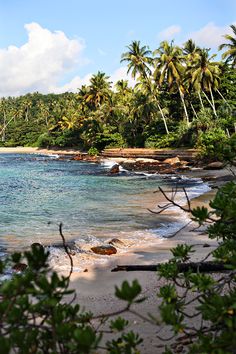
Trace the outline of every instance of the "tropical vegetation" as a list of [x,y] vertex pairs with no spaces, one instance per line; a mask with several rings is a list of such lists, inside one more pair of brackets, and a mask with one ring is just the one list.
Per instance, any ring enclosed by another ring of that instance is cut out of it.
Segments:
[[[136,83],[134,87],[128,86],[128,81],[120,80],[115,83],[110,82],[108,76],[101,71],[91,76],[90,83],[79,88],[77,93],[50,94],[44,95],[37,92],[18,97],[3,97],[0,101],[0,137],[2,146],[76,147],[87,150],[92,147],[101,150],[107,147],[202,147],[209,134],[215,136],[217,141],[219,134],[226,140],[235,133],[236,113],[236,74],[235,70],[236,56],[236,26],[231,25],[232,33],[221,38],[227,40],[219,46],[219,50],[225,50],[222,54],[222,60],[216,60],[216,55],[211,53],[210,48],[200,48],[190,38],[182,47],[175,45],[174,41],[164,41],[153,51],[146,45],[141,45],[140,41],[133,41],[121,56],[121,62],[127,63],[127,72],[134,78]],[[204,152],[208,149],[204,146]]]

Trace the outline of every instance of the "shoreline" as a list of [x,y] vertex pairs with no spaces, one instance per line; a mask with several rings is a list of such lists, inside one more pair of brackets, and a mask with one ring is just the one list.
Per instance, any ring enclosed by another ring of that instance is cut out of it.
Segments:
[[81,151],[76,149],[69,149],[71,148],[65,149],[51,149],[32,147],[24,147],[18,146],[20,147],[0,147],[0,154],[37,154],[50,155],[54,154],[65,155],[77,155],[81,153]]
[[[122,301],[115,298],[115,286],[120,286],[125,279],[131,282],[137,278],[142,287],[142,295],[147,298],[143,303],[135,305],[134,309],[144,316],[150,313],[158,316],[158,306],[159,302],[156,296],[160,287],[164,285],[164,281],[159,279],[156,272],[110,272],[116,265],[141,264],[154,264],[166,261],[171,255],[170,249],[181,243],[186,243],[190,245],[195,245],[195,253],[191,259],[198,261],[203,258],[215,247],[216,241],[208,239],[204,229],[200,231],[193,230],[193,224],[191,224],[172,238],[167,238],[151,247],[145,245],[145,241],[135,248],[129,251],[112,256],[108,256],[108,263],[95,266],[88,267],[86,272],[72,272],[71,278],[70,287],[76,291],[77,297],[74,301],[77,302],[88,311],[92,311],[95,316],[115,311],[124,307]],[[142,354],[162,353],[164,351],[158,347],[161,343],[157,336],[158,327],[154,326],[130,314],[123,316],[130,321],[129,329],[139,333],[144,340],[140,346],[140,350]],[[15,148],[0,148],[0,154],[7,153],[11,153],[55,155],[78,155],[80,151],[72,149],[64,150],[17,147]],[[212,181],[217,184],[217,176],[228,176],[228,170],[213,171],[201,170],[182,172],[177,174],[192,178],[208,178],[207,182]],[[207,205],[215,193],[215,189],[212,189],[191,200],[193,207],[201,205]],[[168,332],[160,332],[166,337]],[[166,216],[171,218],[171,213]],[[61,274],[67,275],[67,271]],[[116,160],[112,158],[105,160]],[[203,246],[207,243],[208,247]]]

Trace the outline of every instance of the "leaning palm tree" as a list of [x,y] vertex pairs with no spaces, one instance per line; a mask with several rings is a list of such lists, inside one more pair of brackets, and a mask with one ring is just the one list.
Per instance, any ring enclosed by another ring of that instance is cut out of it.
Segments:
[[183,64],[183,58],[181,49],[177,46],[174,46],[173,41],[169,42],[167,41],[163,41],[158,49],[154,51],[154,54],[157,54],[157,56],[154,60],[155,65],[154,78],[160,88],[164,82],[167,82],[170,91],[177,87],[183,106],[186,118],[187,123],[189,123],[189,119],[184,97],[185,95],[184,78],[185,68]]
[[133,41],[130,46],[126,47],[130,50],[127,52],[122,54],[121,62],[125,61],[128,62],[128,68],[127,73],[131,72],[132,77],[135,78],[139,73],[139,81],[138,85],[142,86],[144,88],[145,92],[149,94],[154,96],[157,101],[157,105],[162,117],[167,135],[169,132],[163,110],[161,108],[157,94],[153,95],[154,92],[153,87],[154,87],[150,76],[152,72],[151,71],[151,65],[153,64],[153,60],[151,54],[152,53],[147,46],[140,46],[140,41]]
[[[214,100],[213,94],[213,90],[218,90],[220,78],[220,72],[219,63],[211,61],[216,55],[209,56],[209,49],[201,49],[198,54],[198,55],[191,65],[186,70],[186,76],[189,76],[192,84],[198,95],[201,103],[202,108],[204,108],[203,103],[201,96],[201,92],[202,92],[211,106],[216,117],[217,115]],[[206,92],[210,92],[211,100],[207,96]]]
[[231,63],[233,67],[236,67],[236,26],[234,25],[232,25],[230,26],[233,32],[233,35],[229,34],[227,34],[223,36],[228,42],[229,43],[224,43],[219,46],[219,50],[221,50],[225,48],[228,49],[222,54],[222,58],[227,60],[225,61]]
[[157,86],[154,81],[153,83],[150,78],[140,78],[140,80],[136,87],[140,87],[144,93],[150,96],[150,97],[154,97],[156,101],[156,104],[160,112],[165,128],[167,134],[169,134],[169,130],[167,125],[166,118],[164,114],[164,110],[162,109],[160,105],[159,94]]

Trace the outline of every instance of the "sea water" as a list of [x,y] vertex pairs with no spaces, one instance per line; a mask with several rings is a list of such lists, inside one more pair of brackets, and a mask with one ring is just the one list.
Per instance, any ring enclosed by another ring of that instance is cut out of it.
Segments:
[[[150,213],[149,209],[155,209],[161,198],[160,193],[153,193],[160,186],[168,190],[176,186],[185,186],[189,194],[190,198],[204,193],[208,188],[200,179],[192,179],[154,174],[133,173],[123,170],[117,175],[112,175],[108,172],[113,162],[97,163],[83,162],[64,159],[59,159],[57,155],[47,156],[32,154],[0,154],[0,253],[25,249],[33,242],[39,242],[50,247],[56,255],[55,260],[59,257],[54,245],[60,243],[59,224],[63,222],[63,232],[67,241],[73,241],[77,246],[77,250],[82,253],[81,259],[89,258],[91,245],[105,244],[109,239],[116,238],[122,239],[126,247],[131,247],[141,242],[151,243],[164,237],[183,225],[185,216],[179,214],[175,221]],[[184,194],[179,193],[179,200],[184,199]]]

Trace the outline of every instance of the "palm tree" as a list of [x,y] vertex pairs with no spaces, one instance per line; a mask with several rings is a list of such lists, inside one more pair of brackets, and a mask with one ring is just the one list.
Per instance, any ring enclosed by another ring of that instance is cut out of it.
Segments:
[[152,52],[150,51],[148,46],[142,46],[140,45],[140,41],[132,41],[132,42],[128,47],[127,45],[128,51],[122,54],[121,58],[121,62],[128,62],[128,68],[127,73],[131,72],[131,76],[135,79],[138,73],[141,76],[146,77],[151,74],[150,64],[152,63],[152,58],[151,56]]
[[154,60],[155,65],[154,78],[160,88],[164,82],[167,82],[170,91],[177,87],[183,106],[187,122],[189,124],[189,119],[187,110],[184,98],[185,92],[185,88],[183,83],[184,77],[185,68],[183,64],[183,58],[181,49],[177,46],[174,46],[173,41],[169,42],[167,41],[163,41],[158,49],[154,51],[154,55],[159,54]]
[[[199,97],[201,104],[202,108],[204,108],[200,92],[202,91],[212,108],[215,115],[217,116],[214,100],[213,94],[212,90],[217,90],[219,86],[220,74],[220,70],[218,62],[211,62],[215,55],[209,56],[209,49],[201,49],[195,59],[192,63],[192,65],[188,67],[186,71],[186,75],[190,77],[191,83],[196,91]],[[205,92],[210,92],[211,102]]]
[[222,58],[227,60],[225,61],[227,62],[231,62],[233,67],[236,67],[236,26],[234,25],[232,25],[230,26],[233,32],[233,35],[227,34],[223,36],[225,39],[229,41],[228,43],[224,43],[219,46],[219,50],[221,50],[225,48],[228,49],[222,54]]
[[158,95],[159,95],[158,89],[155,83],[152,82],[150,78],[141,78],[139,83],[135,86],[137,87],[141,87],[144,93],[148,94],[150,97],[154,97],[156,101],[157,106],[161,114],[162,119],[165,127],[166,133],[169,134],[169,132],[166,120],[163,109],[161,108]]
[[199,53],[201,49],[199,48],[201,47],[196,46],[195,42],[191,39],[190,39],[185,42],[182,50],[184,55],[186,56],[187,60],[187,62],[191,62],[190,63],[194,61],[196,57]]
[[90,104],[91,108],[95,109],[102,105],[105,101],[109,100],[110,94],[111,82],[108,81],[109,77],[104,73],[98,71],[98,73],[92,76],[90,80],[90,83],[87,95],[85,95],[85,99],[88,104]]
[[131,75],[134,79],[138,73],[139,75],[139,82],[137,85],[143,87],[145,92],[153,96],[157,101],[157,105],[162,117],[167,135],[169,132],[163,110],[160,105],[159,100],[157,93],[157,90],[155,90],[155,95],[153,95],[154,91],[153,89],[154,87],[150,76],[152,72],[150,67],[153,63],[153,59],[150,55],[152,53],[147,46],[140,46],[140,41],[134,41],[127,47],[129,51],[122,54],[121,58],[121,62],[125,61],[128,62],[128,67],[127,74],[131,71]]

